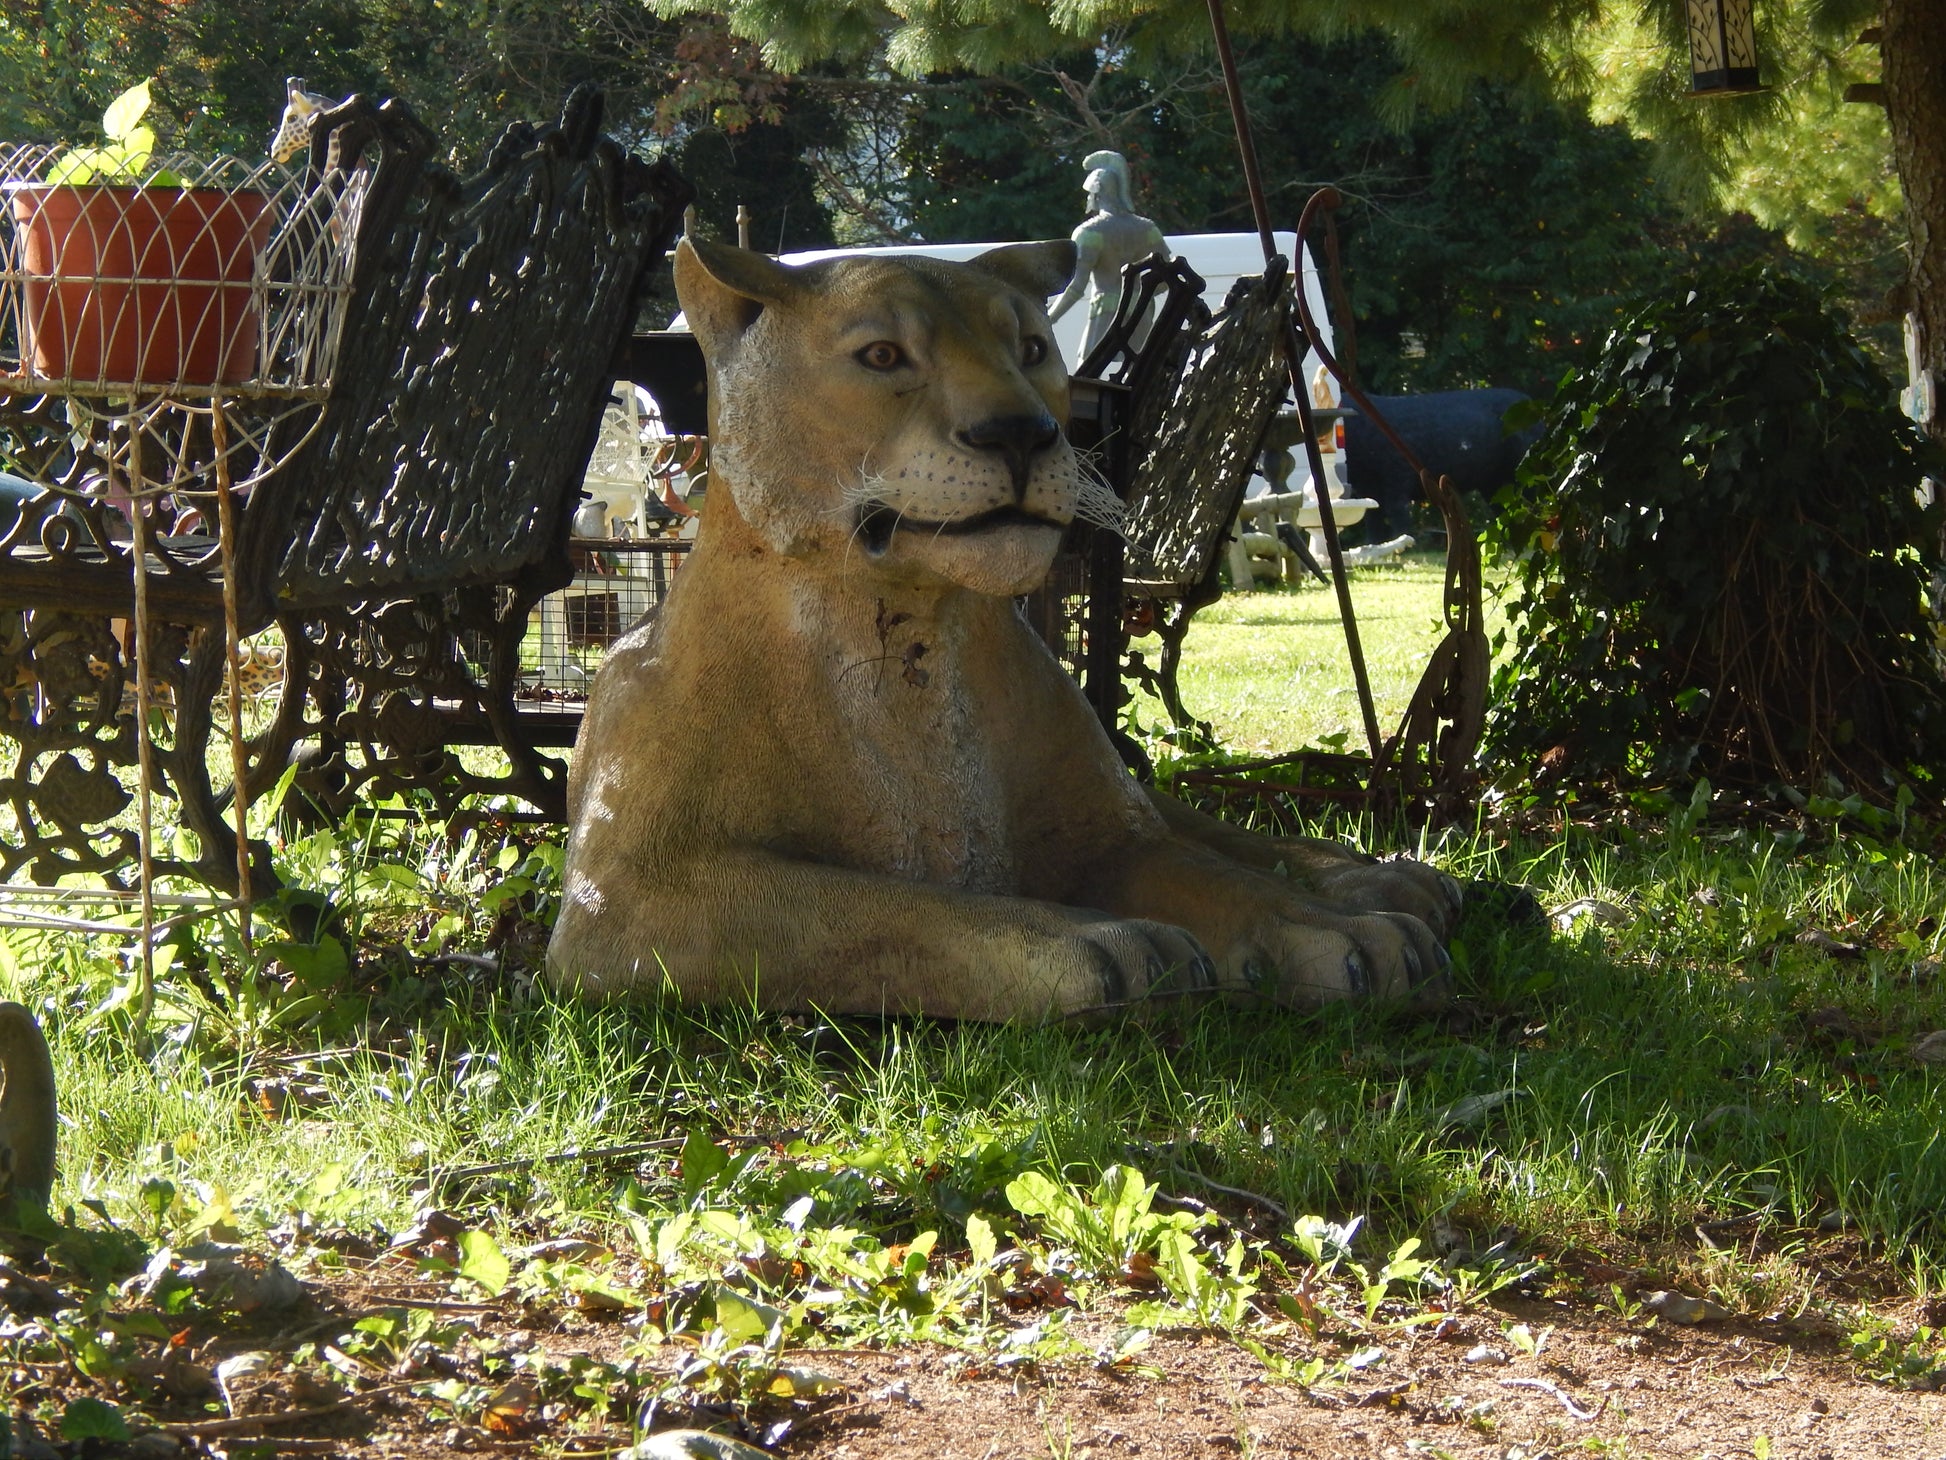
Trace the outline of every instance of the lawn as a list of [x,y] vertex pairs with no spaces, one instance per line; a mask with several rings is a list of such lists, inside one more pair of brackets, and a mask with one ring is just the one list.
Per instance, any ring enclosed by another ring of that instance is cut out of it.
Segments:
[[[1179,681],[1185,704],[1192,715],[1211,724],[1224,747],[1243,755],[1270,754],[1315,744],[1342,732],[1352,748],[1363,748],[1364,737],[1336,595],[1319,584],[1226,596],[1192,619]],[[1390,733],[1405,708],[1438,639],[1444,562],[1438,554],[1414,553],[1396,564],[1353,570],[1352,594],[1381,730]],[[1136,711],[1143,722],[1164,720],[1160,705],[1149,701]],[[1152,655],[1160,641],[1138,641]]]
[[[1946,1105],[1941,918],[1946,884],[1923,832],[1821,800],[1794,818],[1741,816],[1707,798],[1580,820],[1504,815],[1425,837],[1419,849],[1462,878],[1529,884],[1558,924],[1515,927],[1481,899],[1453,943],[1463,1000],[1440,1018],[1211,1008],[1100,1028],[982,1028],[558,1002],[535,977],[559,878],[559,845],[523,832],[445,839],[407,818],[366,819],[282,845],[285,878],[336,898],[345,921],[316,946],[262,941],[247,960],[231,924],[184,931],[169,948],[150,1025],[137,1028],[126,944],[14,930],[0,944],[0,991],[36,1009],[54,1045],[65,1117],[49,1262],[0,1270],[15,1421],[82,1446],[153,1427],[187,1445],[391,1455],[480,1447],[605,1456],[676,1422],[736,1428],[787,1453],[1081,1454],[1092,1424],[1175,1453],[1275,1443],[1306,1453],[1355,1453],[1346,1425],[1403,1454],[1815,1455],[1795,1426],[1820,1387],[1819,1443],[1834,1453],[1930,1454],[1946,1416],[1930,1390],[1946,1378]],[[1356,725],[1331,597],[1302,591],[1226,600],[1192,632],[1183,694],[1237,751],[1283,750]],[[1384,724],[1397,716],[1430,644],[1439,577],[1423,562],[1360,574],[1356,592]],[[1184,1419],[1169,1394],[1219,1394],[1213,1420]],[[1686,1299],[1716,1305],[1694,1330],[1675,1322]]]

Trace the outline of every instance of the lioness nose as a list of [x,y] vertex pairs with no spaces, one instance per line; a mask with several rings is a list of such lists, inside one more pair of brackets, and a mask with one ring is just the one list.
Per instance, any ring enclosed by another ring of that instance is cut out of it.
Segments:
[[1049,414],[1000,414],[957,431],[962,444],[974,450],[999,454],[1008,466],[1016,491],[1023,490],[1035,456],[1053,445],[1059,439],[1059,426]]

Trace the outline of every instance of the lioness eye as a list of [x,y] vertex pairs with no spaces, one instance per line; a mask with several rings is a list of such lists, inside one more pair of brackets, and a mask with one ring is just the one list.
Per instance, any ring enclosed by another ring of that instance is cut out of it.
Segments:
[[1023,342],[1022,361],[1024,366],[1031,367],[1039,365],[1047,358],[1048,348],[1045,338],[1038,336],[1030,336]]
[[880,340],[870,343],[855,353],[855,358],[868,368],[877,371],[889,371],[904,363],[906,358],[904,350],[894,342]]

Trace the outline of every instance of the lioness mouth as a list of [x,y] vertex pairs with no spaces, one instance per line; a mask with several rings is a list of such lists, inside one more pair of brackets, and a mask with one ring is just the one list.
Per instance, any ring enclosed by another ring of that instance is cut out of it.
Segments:
[[996,508],[964,518],[946,521],[924,519],[902,514],[887,504],[872,500],[861,507],[857,531],[867,550],[876,555],[887,550],[894,532],[902,530],[933,536],[958,536],[1008,526],[1031,526],[1064,529],[1065,523],[1012,506]]

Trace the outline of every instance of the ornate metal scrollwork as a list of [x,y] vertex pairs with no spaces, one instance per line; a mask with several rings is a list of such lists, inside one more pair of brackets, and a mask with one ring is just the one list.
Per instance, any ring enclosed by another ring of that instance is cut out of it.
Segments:
[[[445,817],[475,796],[518,798],[556,820],[565,817],[565,764],[528,744],[514,726],[518,654],[535,598],[501,589],[469,588],[438,595],[323,612],[283,621],[288,648],[285,688],[274,737],[290,750],[305,742],[296,789],[317,812],[335,818],[362,801],[399,795]],[[489,769],[465,747],[498,745],[508,757],[506,770]]]

